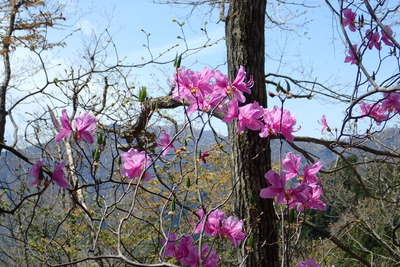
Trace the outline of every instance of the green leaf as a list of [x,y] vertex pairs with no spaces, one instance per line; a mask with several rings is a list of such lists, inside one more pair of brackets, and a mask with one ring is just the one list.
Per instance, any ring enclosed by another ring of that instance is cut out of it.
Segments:
[[103,133],[99,133],[97,137],[97,143],[98,145],[102,145],[103,144],[104,134]]
[[97,148],[93,153],[93,157],[94,161],[99,161],[100,157],[100,150]]
[[139,92],[139,102],[144,102],[146,100],[147,94],[147,89],[146,87],[142,87]]
[[174,67],[177,68],[179,68],[181,66],[182,54],[181,54],[178,56],[177,54],[174,62]]
[[172,202],[171,209],[173,211],[177,210],[176,209],[176,204],[175,197]]

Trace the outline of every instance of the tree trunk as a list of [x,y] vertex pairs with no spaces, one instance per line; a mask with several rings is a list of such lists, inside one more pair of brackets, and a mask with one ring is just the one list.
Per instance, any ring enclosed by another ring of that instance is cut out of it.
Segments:
[[[238,181],[235,191],[235,211],[240,218],[245,218],[247,229],[252,232],[247,247],[251,246],[244,266],[271,267],[279,266],[279,254],[277,236],[276,218],[272,200],[266,200],[259,197],[260,189],[267,186],[264,179],[264,175],[271,167],[271,154],[269,140],[265,138],[260,138],[257,132],[248,130],[243,134],[237,134],[236,127],[233,123],[229,128],[229,133],[232,144],[233,181]],[[247,103],[256,101],[265,108],[267,100],[265,86],[265,58],[264,54],[265,44],[264,31],[266,4],[266,0],[231,0],[226,23],[227,53],[229,78],[233,80],[241,64],[244,66],[247,73],[253,77],[254,83],[251,95],[247,95]]]

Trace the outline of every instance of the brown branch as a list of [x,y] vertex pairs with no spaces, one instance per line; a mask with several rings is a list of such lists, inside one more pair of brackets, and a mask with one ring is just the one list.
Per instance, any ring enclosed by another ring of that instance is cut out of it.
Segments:
[[361,263],[366,266],[371,266],[371,264],[366,260],[352,251],[350,247],[347,246],[336,237],[326,230],[321,228],[314,224],[310,222],[304,220],[303,224],[324,235],[324,236],[328,236],[328,239],[334,243],[335,245],[348,254],[354,259],[358,260]]

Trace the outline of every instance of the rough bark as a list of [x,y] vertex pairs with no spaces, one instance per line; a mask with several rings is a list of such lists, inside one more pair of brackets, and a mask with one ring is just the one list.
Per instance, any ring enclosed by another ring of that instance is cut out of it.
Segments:
[[[21,3],[16,4],[12,5],[13,1],[10,1],[10,12],[8,15],[8,19],[6,31],[5,35],[2,39],[2,45],[1,54],[3,58],[3,78],[1,82],[0,89],[0,144],[4,144],[5,142],[4,138],[7,112],[6,111],[6,94],[10,81],[11,77],[10,52],[10,46],[12,41],[12,37],[14,30],[15,25],[16,15],[21,4]],[[0,154],[2,150],[0,146]]]
[[[264,175],[271,167],[270,147],[268,139],[259,137],[258,132],[248,131],[243,134],[237,134],[235,125],[229,125],[229,132],[233,151],[232,155],[233,175],[234,181],[239,181],[235,190],[235,210],[238,216],[245,218],[247,227],[251,232],[249,254],[245,262],[245,266],[254,266],[274,267],[279,265],[279,254],[277,236],[276,217],[272,201],[261,199],[259,193],[261,188],[266,187]],[[226,23],[227,53],[229,78],[233,80],[241,64],[244,66],[248,74],[252,75],[254,82],[251,95],[247,97],[246,103],[257,101],[266,108],[265,73],[264,69],[265,65],[264,47],[265,43],[264,31],[266,4],[266,0],[231,0]]]

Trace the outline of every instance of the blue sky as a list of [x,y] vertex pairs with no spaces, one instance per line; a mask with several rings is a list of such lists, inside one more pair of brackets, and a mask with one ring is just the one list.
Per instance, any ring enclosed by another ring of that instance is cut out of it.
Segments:
[[[182,40],[176,36],[183,36],[174,19],[180,22],[185,22],[184,29],[187,42],[192,46],[200,45],[206,40],[200,28],[206,28],[210,38],[215,41],[224,37],[224,24],[218,21],[216,12],[207,15],[209,7],[203,7],[196,10],[189,16],[191,9],[187,7],[155,4],[150,0],[121,0],[117,1],[103,0],[67,0],[65,16],[67,17],[66,25],[59,30],[50,32],[50,38],[58,39],[73,29],[80,29],[67,39],[67,46],[52,52],[53,59],[58,60],[61,65],[78,64],[85,47],[94,36],[99,36],[107,28],[113,38],[120,57],[131,63],[140,63],[148,59],[148,52],[144,46],[146,39],[142,29],[151,34],[150,45],[154,55],[178,44],[180,44],[160,59],[165,60],[173,58],[177,52],[181,52],[184,46]],[[345,48],[339,37],[334,19],[327,6],[318,1],[309,1],[309,5],[314,4],[321,6],[309,10],[302,16],[291,21],[291,31],[284,31],[277,28],[266,28],[266,71],[291,76],[295,78],[315,80],[328,85],[337,90],[351,90],[356,69],[354,65],[344,64]],[[303,135],[320,136],[321,127],[318,122],[325,113],[331,127],[340,126],[346,106],[319,96],[312,100],[290,100],[285,103],[285,107],[295,114],[301,130],[296,134]],[[137,83],[152,88],[151,95],[161,95],[168,92],[168,79],[174,71],[171,65],[154,65],[132,71],[132,78]],[[225,45],[223,40],[217,44],[189,57],[182,62],[184,66],[199,70],[206,65],[212,67],[220,66],[221,70],[226,71],[225,61],[226,56]],[[277,5],[275,13],[289,16],[295,9],[289,11]],[[216,126],[222,133],[226,133],[225,125],[217,122]],[[269,106],[279,104],[276,98],[269,100]]]

